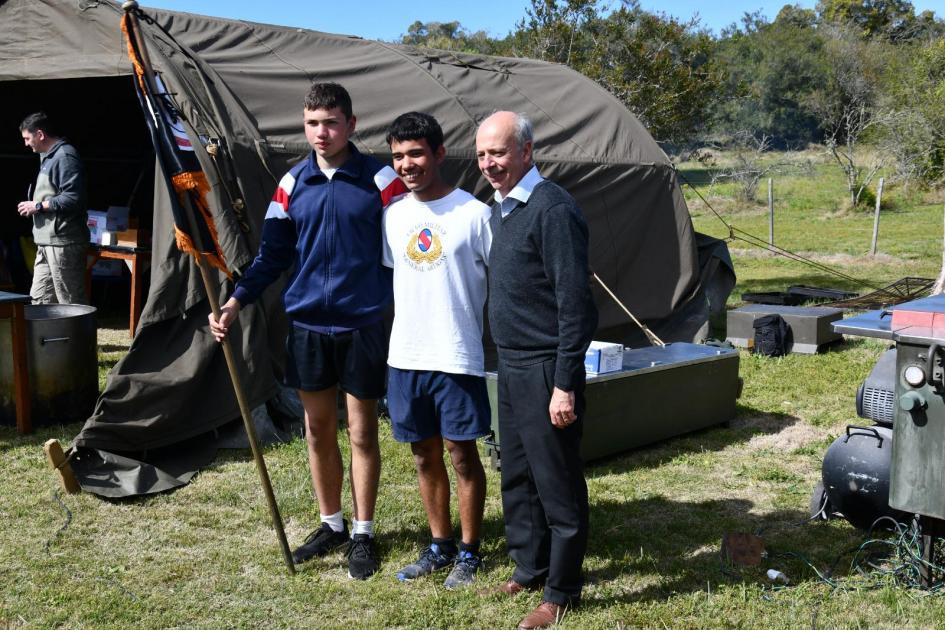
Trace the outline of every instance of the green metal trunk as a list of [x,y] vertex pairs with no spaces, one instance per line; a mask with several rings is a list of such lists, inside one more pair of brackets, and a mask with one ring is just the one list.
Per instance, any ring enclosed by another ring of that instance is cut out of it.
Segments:
[[[740,392],[740,380],[738,376],[739,356],[737,350],[687,343],[674,343],[662,348],[656,347],[624,350],[622,371],[587,377],[585,424],[582,443],[582,454],[586,462],[596,460],[683,434],[730,421],[735,416],[735,402]],[[498,422],[497,377],[495,372],[488,372],[487,383],[492,411],[492,428],[495,433],[495,442],[487,445],[487,453],[494,467],[498,468],[501,443]]]

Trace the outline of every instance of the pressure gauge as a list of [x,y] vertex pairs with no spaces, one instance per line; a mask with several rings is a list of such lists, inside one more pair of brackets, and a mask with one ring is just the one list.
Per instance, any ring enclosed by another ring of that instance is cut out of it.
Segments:
[[911,386],[917,388],[923,385],[926,380],[926,376],[922,368],[916,365],[911,365],[906,367],[903,373],[904,380]]

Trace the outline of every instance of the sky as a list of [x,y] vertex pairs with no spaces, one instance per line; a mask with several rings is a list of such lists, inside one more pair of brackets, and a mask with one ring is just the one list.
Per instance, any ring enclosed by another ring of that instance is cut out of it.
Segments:
[[[416,0],[406,3],[383,0],[357,0],[348,2],[304,0],[138,0],[143,8],[151,7],[316,30],[388,41],[399,40],[412,22],[443,22],[458,21],[469,31],[483,30],[493,37],[505,37],[525,15],[526,7],[532,6],[529,0],[469,0],[462,2],[445,2],[441,0]],[[639,5],[646,10],[665,13],[686,20],[698,13],[702,24],[716,34],[727,25],[740,20],[744,13],[760,10],[772,20],[786,1],[730,0],[723,2],[699,0],[675,0],[671,1],[641,0]],[[945,12],[945,0],[912,0],[916,12],[931,9],[941,18]],[[814,8],[816,0],[796,2],[806,8]]]

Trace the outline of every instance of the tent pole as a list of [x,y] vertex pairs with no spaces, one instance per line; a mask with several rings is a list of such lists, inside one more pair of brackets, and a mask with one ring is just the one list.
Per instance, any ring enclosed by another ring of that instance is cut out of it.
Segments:
[[[240,377],[236,369],[236,360],[229,338],[224,338],[221,343],[230,377],[238,403],[244,426],[267,502],[270,514],[279,542],[286,565],[290,574],[295,574],[295,567],[284,529],[283,521],[274,494],[263,455],[259,445],[250,409],[243,390]],[[210,269],[203,254],[197,254],[197,260],[203,282],[213,314],[219,320],[221,313],[216,288],[210,276]],[[197,234],[193,211],[187,198],[185,205],[193,234]]]
[[592,272],[592,276],[608,294],[643,332],[652,345],[663,347],[666,345],[662,340],[645,325],[636,318],[595,272]]
[[[229,373],[253,456],[286,565],[290,574],[296,572],[287,540],[281,515],[276,502],[264,458],[260,449],[251,414],[236,367],[236,358],[232,350],[229,338],[225,338],[221,343]],[[196,222],[193,208],[187,195],[181,195],[181,200],[185,208],[192,237],[197,250],[194,255],[199,269],[210,306],[215,318],[220,318],[220,308],[215,284],[211,278],[209,266],[202,252],[204,248]],[[137,1],[130,0],[121,6],[129,16],[133,32],[147,80],[153,91],[155,84],[152,67],[135,12],[138,8]]]

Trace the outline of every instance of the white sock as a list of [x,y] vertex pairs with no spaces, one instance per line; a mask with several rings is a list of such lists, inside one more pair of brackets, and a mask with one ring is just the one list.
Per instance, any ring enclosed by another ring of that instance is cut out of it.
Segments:
[[343,520],[342,511],[339,511],[334,514],[328,515],[320,514],[321,521],[328,524],[334,532],[342,532],[344,528],[344,524]]
[[374,520],[362,521],[353,518],[352,523],[352,530],[351,532],[352,536],[356,534],[366,534],[373,538],[374,534]]

